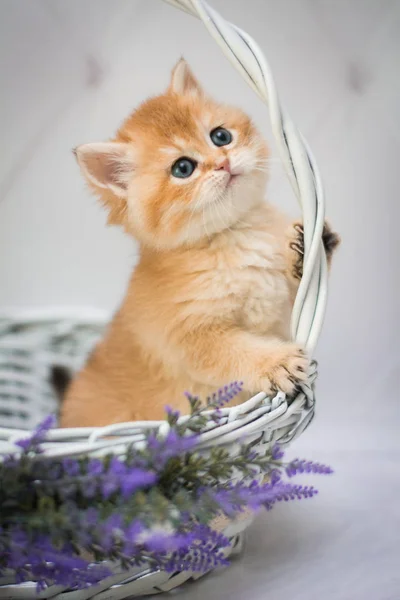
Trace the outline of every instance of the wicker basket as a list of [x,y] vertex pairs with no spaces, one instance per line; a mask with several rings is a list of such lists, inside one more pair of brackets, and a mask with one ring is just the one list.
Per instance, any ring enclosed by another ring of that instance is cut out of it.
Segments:
[[[166,0],[171,4],[201,19],[228,58],[268,107],[274,133],[284,166],[303,211],[305,242],[304,271],[292,314],[292,337],[312,355],[319,335],[325,310],[327,286],[327,266],[321,240],[324,218],[324,201],[321,181],[316,163],[305,141],[281,107],[269,68],[258,46],[248,34],[226,21],[203,0]],[[0,457],[16,451],[15,441],[22,437],[48,414],[57,410],[57,401],[49,381],[52,367],[56,364],[78,370],[102,331],[108,316],[101,313],[45,310],[26,314],[5,311],[0,315],[0,444]],[[314,415],[314,383],[317,373],[315,361],[311,365],[308,382],[290,403],[281,391],[272,398],[261,392],[241,405],[223,409],[223,419],[206,430],[199,438],[199,450],[216,445],[225,445],[233,456],[238,451],[237,438],[254,443],[261,453],[277,442],[285,446],[304,431]],[[37,595],[35,582],[15,585],[11,576],[0,580],[0,598],[52,598],[60,600],[114,600],[168,591],[191,579],[196,579],[201,575],[190,572],[170,574],[141,567],[124,572],[118,564],[111,564],[112,576],[87,589],[71,591],[53,586]],[[141,443],[148,428],[157,428],[165,434],[167,422],[152,422],[122,423],[101,428],[57,429],[51,431],[44,446],[44,458],[83,455],[124,454],[128,445]],[[232,542],[225,555],[237,553],[241,549],[244,531],[251,522],[251,514],[237,521],[216,523],[216,528],[221,529]]]

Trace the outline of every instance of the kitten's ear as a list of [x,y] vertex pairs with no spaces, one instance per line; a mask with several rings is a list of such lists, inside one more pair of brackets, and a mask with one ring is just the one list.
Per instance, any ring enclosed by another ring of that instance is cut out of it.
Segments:
[[181,95],[190,95],[199,96],[204,94],[201,86],[193,74],[188,64],[184,58],[181,58],[175,66],[171,75],[171,79],[169,87],[169,91]]
[[75,155],[83,173],[88,182],[97,188],[108,189],[120,198],[126,198],[128,185],[134,169],[134,163],[131,146],[125,143],[108,142],[106,143],[93,143],[81,145],[74,150]]

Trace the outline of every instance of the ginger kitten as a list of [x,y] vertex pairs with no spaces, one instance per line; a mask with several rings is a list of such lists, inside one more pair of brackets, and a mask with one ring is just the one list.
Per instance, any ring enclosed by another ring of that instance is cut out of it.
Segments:
[[174,69],[169,87],[164,94],[146,101],[130,115],[111,142],[87,144],[77,148],[76,156],[84,176],[108,211],[110,224],[117,224],[140,242],[140,260],[132,275],[126,295],[107,332],[68,391],[62,407],[62,427],[98,426],[125,421],[163,418],[165,404],[186,410],[185,390],[204,397],[232,380],[243,380],[246,397],[261,390],[271,393],[278,388],[291,395],[297,383],[306,380],[308,360],[300,347],[289,341],[289,319],[299,277],[298,256],[294,250],[298,234],[286,216],[264,201],[268,151],[262,138],[248,117],[237,109],[216,103],[205,94],[185,61],[181,60]]

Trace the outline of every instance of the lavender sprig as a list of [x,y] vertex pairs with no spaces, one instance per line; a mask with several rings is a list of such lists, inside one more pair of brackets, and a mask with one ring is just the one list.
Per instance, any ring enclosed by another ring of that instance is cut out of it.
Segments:
[[20,447],[26,455],[30,452],[40,453],[40,444],[44,441],[49,430],[56,425],[56,419],[54,415],[50,415],[40,423],[31,436],[20,440],[16,442],[16,445]]
[[[270,452],[261,455],[252,447],[244,445],[238,455],[232,457],[226,449],[214,446],[206,456],[196,451],[199,433],[211,421],[219,421],[221,407],[241,391],[241,384],[236,382],[218,391],[203,404],[197,397],[188,396],[192,414],[183,421],[178,412],[170,408],[165,412],[170,431],[163,437],[155,431],[149,432],[144,449],[128,448],[126,455],[121,457],[111,455],[104,458],[68,458],[61,460],[41,460],[42,445],[55,420],[50,416],[34,432],[32,436],[17,443],[23,451],[0,464],[0,576],[4,569],[13,569],[18,582],[32,580],[37,581],[39,590],[56,582],[73,590],[93,584],[111,574],[100,565],[93,567],[82,555],[83,549],[98,563],[105,560],[119,561],[123,569],[137,564],[172,572],[179,570],[206,571],[217,566],[226,564],[223,549],[229,545],[229,539],[209,528],[214,517],[223,514],[232,519],[245,509],[256,511],[262,508],[269,510],[278,502],[312,497],[317,493],[314,488],[297,485],[283,479],[303,473],[327,474],[333,472],[329,467],[308,461],[296,460],[285,464],[282,449],[275,445]],[[221,483],[230,480],[240,472],[243,479],[238,484]],[[260,484],[260,473],[266,481]]]
[[229,385],[221,388],[218,391],[207,398],[206,403],[207,407],[210,408],[220,409],[221,408],[230,402],[242,391],[243,387],[243,382],[235,381]]
[[305,460],[295,459],[288,464],[285,469],[286,475],[291,478],[296,475],[305,473],[310,474],[332,474],[333,472],[332,468],[323,464]]

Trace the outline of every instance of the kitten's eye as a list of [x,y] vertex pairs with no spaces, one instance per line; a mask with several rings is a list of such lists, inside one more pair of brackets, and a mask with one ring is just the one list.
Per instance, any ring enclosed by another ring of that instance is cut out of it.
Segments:
[[211,139],[213,143],[217,146],[224,146],[230,144],[232,141],[232,135],[229,131],[224,128],[220,127],[218,127],[211,131],[210,136]]
[[195,169],[197,165],[197,163],[191,159],[183,157],[177,160],[172,166],[171,170],[171,174],[175,177],[180,178],[187,178],[191,176]]

